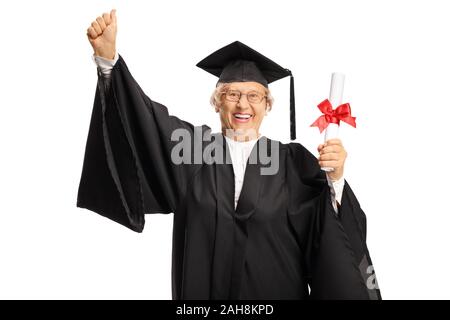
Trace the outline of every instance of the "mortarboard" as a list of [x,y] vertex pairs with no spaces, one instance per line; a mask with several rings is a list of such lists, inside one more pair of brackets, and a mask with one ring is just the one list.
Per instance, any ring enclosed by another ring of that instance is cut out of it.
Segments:
[[217,83],[244,82],[253,81],[261,84],[266,87],[272,82],[290,75],[290,134],[291,140],[296,140],[295,111],[294,79],[290,70],[282,67],[253,49],[238,41],[232,43],[214,52],[199,62],[196,66],[220,78]]

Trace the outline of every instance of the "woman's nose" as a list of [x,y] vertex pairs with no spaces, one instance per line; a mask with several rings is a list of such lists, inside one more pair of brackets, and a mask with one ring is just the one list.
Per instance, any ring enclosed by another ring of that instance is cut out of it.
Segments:
[[248,104],[247,97],[245,95],[241,95],[241,96],[238,102],[237,103],[237,107],[244,109],[247,109],[245,108],[249,107],[249,102]]

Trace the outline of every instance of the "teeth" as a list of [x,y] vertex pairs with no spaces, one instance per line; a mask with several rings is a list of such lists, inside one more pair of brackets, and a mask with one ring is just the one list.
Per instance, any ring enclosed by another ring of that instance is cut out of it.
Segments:
[[252,116],[248,114],[235,114],[234,116],[237,118],[246,119],[250,118]]

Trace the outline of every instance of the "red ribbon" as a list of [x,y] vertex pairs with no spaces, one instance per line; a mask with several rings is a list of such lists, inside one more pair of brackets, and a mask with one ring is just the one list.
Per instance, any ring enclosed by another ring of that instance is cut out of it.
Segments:
[[319,127],[320,133],[327,127],[329,123],[335,123],[339,125],[340,121],[343,121],[356,128],[356,121],[355,123],[356,117],[351,117],[351,109],[349,103],[342,104],[338,106],[334,111],[332,106],[328,99],[326,99],[317,106],[323,114],[323,115],[318,118],[311,126],[311,127],[315,126]]

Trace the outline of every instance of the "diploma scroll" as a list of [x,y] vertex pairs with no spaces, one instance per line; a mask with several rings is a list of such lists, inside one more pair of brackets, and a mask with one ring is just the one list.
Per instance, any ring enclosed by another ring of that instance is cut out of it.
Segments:
[[[334,108],[341,105],[342,101],[344,87],[345,75],[341,73],[332,73],[330,89],[329,98],[330,103]],[[330,139],[337,138],[339,133],[339,124],[335,123],[329,123],[326,129],[324,137],[324,142]],[[321,167],[322,170],[328,172],[335,170],[330,167]]]

